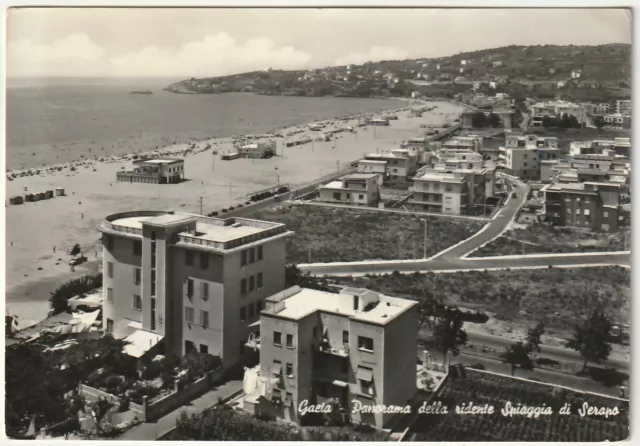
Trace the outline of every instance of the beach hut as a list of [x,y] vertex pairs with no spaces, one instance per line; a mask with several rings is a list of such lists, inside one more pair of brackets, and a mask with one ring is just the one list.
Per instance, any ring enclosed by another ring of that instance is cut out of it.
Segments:
[[54,192],[51,190],[47,190],[44,194],[44,198],[46,199],[50,199],[54,197]]
[[21,196],[14,196],[10,198],[10,204],[12,205],[16,205],[23,204],[23,197]]
[[33,202],[34,200],[34,194],[30,193],[24,196],[24,201],[27,202]]
[[65,189],[63,188],[56,188],[56,196],[65,196]]
[[44,194],[43,192],[39,192],[35,194],[34,193],[34,197],[33,201],[40,201],[44,199]]

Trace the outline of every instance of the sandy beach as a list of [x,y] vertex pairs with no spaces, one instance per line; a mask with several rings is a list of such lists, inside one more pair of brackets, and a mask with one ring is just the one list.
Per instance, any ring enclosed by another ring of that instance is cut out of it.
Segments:
[[[250,195],[257,191],[280,184],[288,184],[293,188],[307,184],[342,167],[367,153],[398,148],[401,142],[425,133],[420,124],[450,125],[460,114],[462,107],[446,102],[429,102],[428,106],[436,108],[420,117],[412,117],[408,109],[398,112],[398,120],[392,120],[389,127],[361,127],[355,132],[340,133],[334,141],[318,142],[286,148],[285,141],[319,134],[309,130],[307,125],[287,128],[277,131],[284,136],[276,138],[278,156],[264,160],[241,159],[223,162],[218,154],[232,151],[232,138],[214,139],[197,142],[191,150],[188,143],[168,146],[156,152],[165,155],[180,155],[189,150],[185,158],[185,177],[189,180],[178,184],[165,185],[116,183],[116,171],[132,169],[132,156],[118,156],[61,165],[56,168],[41,169],[40,174],[20,177],[17,171],[6,173],[15,179],[7,182],[7,197],[61,188],[65,188],[66,196],[32,203],[7,206],[6,272],[7,306],[10,312],[19,316],[22,326],[46,317],[49,293],[55,278],[70,275],[67,251],[78,242],[91,262],[99,258],[100,236],[96,228],[106,215],[136,209],[167,210],[200,213],[200,197],[202,197],[202,211],[206,214],[229,206],[247,202]],[[325,128],[354,126],[364,117],[363,116],[332,122]],[[384,116],[391,112],[364,115],[366,117]],[[292,136],[285,135],[304,130]]]

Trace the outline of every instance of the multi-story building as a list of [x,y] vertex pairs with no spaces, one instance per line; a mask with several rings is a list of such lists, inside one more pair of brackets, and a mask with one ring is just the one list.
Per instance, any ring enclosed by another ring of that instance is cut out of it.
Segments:
[[483,137],[476,135],[469,135],[467,136],[455,136],[449,139],[442,144],[443,151],[444,150],[470,149],[474,152],[481,152],[483,148]]
[[630,116],[618,113],[612,114],[607,114],[603,116],[605,123],[605,128],[620,130],[625,129],[631,129],[631,120]]
[[287,238],[293,234],[283,224],[239,218],[218,219],[173,212],[139,211],[110,215],[98,227],[103,235],[103,287],[104,291],[103,322],[106,330],[118,338],[128,338],[136,357],[143,357],[152,350],[180,356],[193,350],[220,356],[225,366],[237,363],[243,356],[244,343],[264,304],[264,299],[285,288],[285,246]]
[[395,149],[390,152],[380,153],[372,153],[365,156],[365,160],[369,160],[386,161],[388,177],[389,181],[394,184],[402,184],[407,183],[410,178],[414,175],[417,169],[417,159],[409,153],[409,151],[402,149]]
[[624,115],[631,115],[631,109],[632,101],[630,100],[616,100],[616,105],[615,107],[616,113]]
[[498,166],[509,174],[519,177],[526,180],[537,180],[541,178],[540,167],[540,161],[560,159],[560,151],[557,147],[557,137],[544,137],[540,138],[535,135],[507,135],[506,140],[506,147],[499,147],[499,157]]
[[260,413],[300,422],[300,405],[319,405],[333,399],[349,412],[353,421],[364,423],[383,428],[395,414],[353,409],[355,404],[364,407],[404,407],[412,401],[416,393],[416,358],[415,349],[418,325],[418,302],[383,295],[366,289],[344,288],[338,294],[302,288],[295,286],[268,298],[260,319],[260,342],[249,344],[260,349],[260,371],[247,371],[250,377],[270,380],[272,385],[266,391],[258,389],[258,399],[249,393],[244,400],[244,408]]
[[560,117],[566,114],[570,116],[575,116],[580,124],[585,124],[589,121],[586,110],[584,108],[577,104],[561,100],[554,101],[540,102],[531,106],[531,125],[534,127],[541,127],[544,117]]
[[618,227],[618,217],[620,190],[620,186],[616,184],[604,183],[586,182],[582,183],[555,183],[544,186],[541,191],[544,195],[543,212],[547,220],[559,226],[569,226],[587,228],[592,230],[615,231]]
[[593,110],[593,114],[598,115],[602,115],[610,113],[612,109],[612,107],[610,103],[599,103],[594,105]]
[[342,177],[318,188],[319,192],[319,196],[318,201],[344,204],[350,205],[375,206],[378,204],[380,196],[379,188],[381,175],[377,173],[354,173]]
[[471,187],[465,173],[459,170],[455,171],[445,171],[430,169],[422,169],[418,176],[414,178],[414,184],[411,198],[408,203],[415,209],[428,212],[432,212],[455,215],[461,215],[468,209],[472,201]]
[[184,160],[179,158],[156,158],[133,161],[134,167],[134,171],[118,171],[115,179],[119,182],[142,183],[162,184],[179,183],[184,177]]
[[457,152],[451,153],[444,150],[436,153],[437,159],[434,164],[434,168],[439,168],[447,170],[462,169],[481,169],[484,164],[483,156],[481,154],[473,152]]
[[370,160],[364,159],[360,159],[358,163],[357,169],[358,173],[371,173],[378,174],[378,184],[381,186],[387,178],[388,172],[387,161]]
[[269,155],[274,156],[276,153],[276,141],[263,141],[244,145],[237,148],[237,152],[240,156],[244,158],[261,159],[268,157]]
[[604,154],[608,156],[612,155],[610,152],[617,156],[630,157],[630,138],[616,138],[612,140],[574,141],[570,143],[570,148],[569,155],[573,156],[578,155],[597,155]]

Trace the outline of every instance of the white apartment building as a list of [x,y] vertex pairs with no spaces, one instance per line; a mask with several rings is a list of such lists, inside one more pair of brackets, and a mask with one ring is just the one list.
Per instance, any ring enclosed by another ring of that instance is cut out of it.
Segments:
[[416,343],[418,327],[418,302],[387,296],[366,289],[344,288],[338,294],[302,288],[295,286],[268,298],[260,319],[260,338],[247,345],[260,349],[260,367],[245,372],[245,387],[244,408],[255,413],[300,422],[299,404],[321,404],[331,399],[339,401],[341,406],[351,412],[352,420],[383,428],[395,416],[390,413],[372,413],[366,410],[352,411],[354,403],[366,407],[399,406],[403,407],[412,401],[417,391],[416,380]]
[[480,152],[483,148],[483,137],[476,135],[469,135],[467,136],[455,136],[446,141],[442,144],[442,148],[446,150],[452,150],[469,149],[475,152]]
[[535,135],[507,135],[506,140],[506,147],[499,147],[498,166],[509,174],[519,177],[526,180],[536,180],[540,179],[540,161],[547,160],[554,160],[560,158],[561,152],[557,147],[558,141],[556,137],[539,137]]
[[627,115],[631,115],[631,111],[632,101],[630,100],[616,100],[616,104],[615,109],[617,114]]
[[319,194],[318,201],[325,202],[349,205],[372,206],[377,206],[380,196],[379,188],[380,180],[380,174],[374,173],[353,173],[319,187]]
[[588,123],[588,117],[585,108],[577,104],[561,100],[549,101],[536,103],[531,106],[531,122],[533,127],[537,127],[542,126],[543,117],[558,117],[565,114],[575,116],[580,124],[584,124]]
[[390,152],[378,153],[372,153],[365,156],[365,160],[370,160],[385,161],[387,164],[387,170],[388,178],[391,183],[398,184],[406,183],[415,173],[417,169],[417,162],[416,157],[411,155],[409,150],[404,149],[395,149]]
[[429,212],[433,212],[454,215],[461,215],[472,204],[472,196],[470,192],[470,186],[465,172],[459,171],[444,171],[432,169],[423,169],[418,176],[414,178],[413,193],[409,203],[414,209]]
[[374,160],[360,159],[358,163],[357,169],[358,173],[369,173],[378,174],[378,183],[381,187],[387,177],[387,173],[388,169],[387,165],[387,161]]
[[630,129],[631,123],[630,116],[618,113],[614,113],[612,114],[608,114],[603,116],[605,123],[606,128],[619,130],[626,129]]
[[110,215],[101,223],[99,230],[103,235],[103,288],[104,292],[103,321],[105,331],[129,342],[132,356],[142,359],[152,357],[157,353],[183,355],[194,350],[219,356],[225,366],[236,364],[244,355],[244,342],[251,331],[250,324],[256,320],[264,305],[264,299],[285,288],[285,248],[287,238],[294,234],[282,224],[239,218],[220,219],[180,213],[151,211],[137,211]]

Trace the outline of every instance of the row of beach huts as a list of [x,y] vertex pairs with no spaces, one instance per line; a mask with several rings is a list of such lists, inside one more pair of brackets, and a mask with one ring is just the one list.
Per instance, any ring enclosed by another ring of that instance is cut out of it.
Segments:
[[48,190],[44,192],[30,193],[26,194],[23,196],[14,196],[9,198],[9,204],[14,205],[18,205],[22,204],[26,202],[34,202],[51,199],[55,197],[53,196],[65,196],[65,192],[64,188],[55,188],[55,195],[53,190]]

